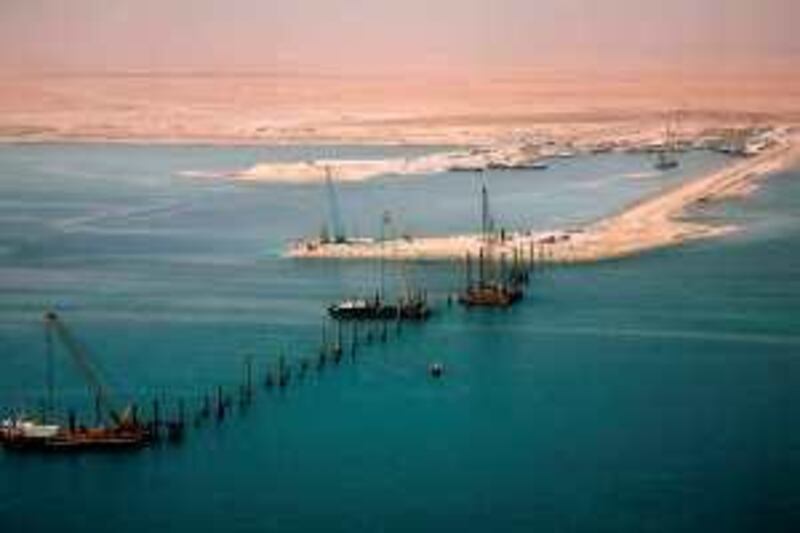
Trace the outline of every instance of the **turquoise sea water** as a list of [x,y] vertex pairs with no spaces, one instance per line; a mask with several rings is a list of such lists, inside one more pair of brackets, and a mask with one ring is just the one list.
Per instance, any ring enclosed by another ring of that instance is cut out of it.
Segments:
[[[430,323],[390,333],[390,342],[361,348],[357,356],[278,393],[259,389],[254,407],[227,420],[191,431],[184,445],[157,447],[133,455],[23,456],[0,453],[0,522],[11,531],[155,531],[169,527],[177,531],[793,531],[800,522],[800,435],[796,410],[800,394],[800,172],[788,171],[774,177],[753,198],[717,206],[700,216],[740,223],[746,231],[724,239],[655,252],[632,259],[540,272],[523,304],[506,313],[470,313],[444,305],[443,295],[459,287],[458,268],[444,264],[389,266],[390,286],[408,281],[428,287],[439,306]],[[305,147],[247,148],[46,145],[0,147],[0,406],[36,407],[42,395],[43,344],[40,320],[42,309],[55,305],[83,342],[120,398],[183,397],[193,407],[216,384],[233,388],[241,379],[243,358],[253,356],[258,378],[280,350],[292,359],[316,353],[324,304],[346,295],[376,288],[379,268],[373,263],[305,262],[279,258],[286,240],[318,231],[324,215],[324,191],[318,186],[236,184],[182,175],[185,170],[223,171],[273,159],[302,160],[317,157],[402,157],[428,152],[423,148]],[[591,220],[692,174],[720,166],[722,158],[692,153],[678,173],[652,176],[646,157],[612,155],[559,161],[547,172],[487,173],[493,206],[502,225],[544,228]],[[415,177],[388,177],[338,188],[349,228],[375,233],[382,209],[393,209],[398,232],[445,233],[475,230],[479,179],[465,173]],[[58,352],[59,407],[90,408],[85,390],[63,352]],[[432,359],[446,363],[446,378],[435,383],[425,373]]]

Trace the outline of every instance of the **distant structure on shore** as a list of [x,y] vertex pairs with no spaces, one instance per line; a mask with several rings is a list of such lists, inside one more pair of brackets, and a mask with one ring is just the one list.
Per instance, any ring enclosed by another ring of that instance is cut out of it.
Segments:
[[[675,131],[671,126],[669,118],[667,118],[665,129],[664,140],[663,145],[657,153],[657,160],[655,164],[656,169],[664,171],[673,169],[679,167],[679,162],[676,155],[677,150],[676,135]],[[676,112],[675,120],[677,129],[678,117]]]
[[[754,124],[747,128],[706,129],[699,131],[688,129],[674,144],[676,152],[704,151],[719,152],[733,157],[728,167],[692,180],[684,186],[636,204],[624,212],[581,227],[535,233],[528,231],[521,233],[500,231],[489,244],[486,237],[493,225],[489,209],[488,192],[481,191],[481,204],[480,232],[446,236],[412,236],[405,234],[388,240],[373,238],[346,237],[337,243],[328,236],[324,239],[314,238],[293,240],[286,256],[299,258],[364,260],[382,257],[386,245],[391,246],[390,260],[448,260],[463,261],[468,253],[475,260],[483,249],[488,264],[490,254],[497,263],[505,256],[510,259],[515,251],[532,245],[545,253],[537,259],[543,263],[579,263],[626,256],[650,249],[723,234],[735,229],[680,219],[680,215],[690,204],[745,193],[753,187],[758,177],[785,166],[797,152],[797,132],[788,127],[760,126]],[[654,134],[634,141],[609,144],[586,144],[574,147],[581,153],[609,150],[613,152],[655,155],[664,148],[662,137]],[[490,243],[494,253],[486,248]]]
[[343,223],[337,194],[334,184],[330,166],[325,166],[325,172],[326,190],[327,194],[328,208],[330,220],[330,231],[332,231],[332,235],[329,233],[327,225],[323,224],[323,230],[320,239],[321,243],[326,244],[331,242],[338,243],[346,243],[347,241]]

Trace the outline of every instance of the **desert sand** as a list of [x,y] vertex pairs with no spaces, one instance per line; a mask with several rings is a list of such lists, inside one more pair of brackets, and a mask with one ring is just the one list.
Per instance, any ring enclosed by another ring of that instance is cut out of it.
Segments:
[[635,139],[641,132],[663,128],[665,111],[683,109],[682,128],[689,132],[699,128],[759,123],[800,123],[800,73],[784,66],[750,72],[706,69],[682,70],[611,70],[607,65],[602,74],[591,70],[538,70],[396,77],[372,75],[359,77],[316,73],[175,73],[125,72],[68,74],[0,74],[0,140],[19,142],[70,141],[275,144],[286,143],[332,143],[484,145],[543,135],[578,144],[597,136]]
[[[324,179],[325,167],[335,163],[338,180],[362,180],[389,173],[400,174],[437,172],[455,163],[470,165],[471,149],[487,148],[507,162],[518,157],[503,152],[508,147],[551,145],[560,150],[591,151],[605,144],[621,150],[642,148],[663,137],[664,120],[680,111],[680,135],[691,141],[732,128],[754,128],[767,125],[790,132],[800,124],[800,73],[783,65],[776,68],[760,67],[756,72],[705,68],[692,70],[578,71],[530,70],[436,77],[342,76],[331,74],[254,73],[159,73],[7,74],[0,77],[0,142],[95,142],[285,144],[414,144],[443,146],[441,154],[409,160],[263,163],[211,177],[251,181],[312,181]],[[711,176],[703,176],[577,231],[510,235],[507,241],[494,245],[503,253],[533,245],[543,260],[573,262],[623,256],[651,248],[734,231],[730,226],[712,226],[684,218],[686,208],[750,190],[762,176],[796,155],[796,138],[786,134],[785,141],[754,157],[739,160]],[[479,236],[457,236],[442,238],[422,238],[384,243],[388,257],[434,259],[457,258],[482,246]],[[317,246],[307,242],[292,248],[289,255],[307,257],[374,257],[381,247],[366,241],[354,244]]]

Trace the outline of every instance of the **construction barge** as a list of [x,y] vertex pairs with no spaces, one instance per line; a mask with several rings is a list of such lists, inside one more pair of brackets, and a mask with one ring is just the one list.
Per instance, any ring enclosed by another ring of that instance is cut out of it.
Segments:
[[[380,288],[373,297],[364,297],[348,298],[327,306],[327,314],[333,319],[339,321],[426,321],[431,313],[426,292],[407,290],[406,294],[393,303],[388,302],[385,297],[385,260],[383,247],[386,240],[387,227],[393,223],[389,210],[382,212],[379,242],[381,247],[380,262]],[[319,245],[334,244],[352,244],[360,242],[376,242],[372,240],[348,238],[345,232],[336,191],[330,167],[326,167],[326,185],[330,224],[333,231],[332,236],[325,225],[319,239]],[[308,250],[315,248],[316,244],[307,241],[300,244]]]
[[400,299],[397,304],[386,303],[377,293],[372,299],[357,298],[353,299],[347,299],[329,306],[327,310],[330,317],[336,320],[394,320],[423,321],[428,319],[431,313],[427,300],[427,296],[423,291]]
[[[458,295],[458,302],[467,308],[479,307],[508,308],[524,297],[524,287],[529,283],[529,273],[523,264],[521,251],[515,250],[510,268],[508,268],[505,254],[500,255],[499,262],[495,258],[495,245],[505,240],[505,233],[502,229],[499,233],[495,232],[493,216],[490,215],[488,190],[484,184],[481,190],[481,232],[483,244],[479,251],[477,279],[473,279],[472,256],[467,252],[465,259],[465,287]],[[531,255],[531,267],[533,259],[533,249]]]
[[61,451],[65,452],[76,451],[118,451],[136,449],[147,446],[152,440],[150,430],[142,425],[126,424],[107,427],[87,427],[65,428],[55,425],[45,425],[32,420],[15,420],[10,419],[3,421],[0,430],[0,441],[5,449],[17,451]]
[[[505,265],[505,260],[501,258],[499,272],[496,276],[487,276],[486,258],[482,248],[478,260],[479,271],[477,280],[473,280],[472,271],[472,260],[470,254],[466,256],[466,281],[464,290],[458,294],[458,302],[466,307],[489,307],[504,308],[509,307],[521,300],[524,295],[524,287],[529,280],[528,272],[523,269],[517,255],[511,268],[507,273]],[[493,261],[490,256],[489,261]]]
[[509,307],[522,299],[524,293],[520,288],[503,284],[489,284],[469,287],[463,292],[459,294],[458,301],[466,307],[495,307],[502,308]]
[[[47,311],[44,316],[46,355],[46,378],[47,396],[46,405],[41,417],[14,416],[0,422],[0,445],[9,450],[50,452],[71,451],[109,451],[141,449],[157,439],[161,428],[165,426],[170,439],[177,439],[183,432],[182,420],[163,422],[159,421],[157,401],[154,407],[154,419],[148,424],[138,420],[135,407],[128,407],[121,411],[114,408],[110,392],[100,379],[85,350],[54,311]],[[61,342],[89,386],[96,409],[94,426],[90,427],[79,424],[74,412],[70,411],[68,424],[64,427],[53,422],[54,390],[54,338]]]

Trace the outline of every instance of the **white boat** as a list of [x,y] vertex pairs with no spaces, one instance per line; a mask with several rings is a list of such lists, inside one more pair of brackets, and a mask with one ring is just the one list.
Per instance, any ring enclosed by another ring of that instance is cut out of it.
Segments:
[[56,436],[60,430],[60,426],[51,424],[40,424],[32,420],[28,420],[24,419],[4,419],[0,425],[0,438],[8,439],[18,437],[29,439],[48,439]]

